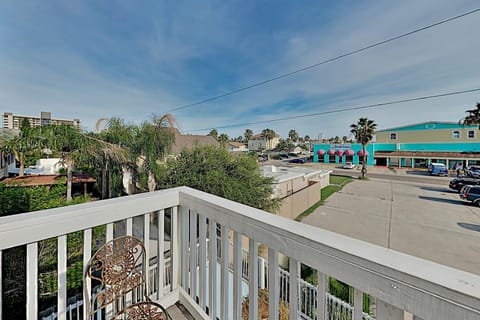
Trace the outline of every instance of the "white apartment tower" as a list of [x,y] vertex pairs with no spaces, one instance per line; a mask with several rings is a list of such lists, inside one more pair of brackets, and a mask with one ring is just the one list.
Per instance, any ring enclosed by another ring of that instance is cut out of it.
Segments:
[[41,112],[39,117],[37,116],[32,116],[16,115],[10,112],[4,112],[3,117],[3,128],[12,129],[20,129],[21,124],[24,118],[29,120],[31,127],[34,127],[48,125],[59,125],[63,124],[68,125],[72,125],[80,129],[80,120],[78,119],[69,120],[61,119],[53,119],[50,112]]

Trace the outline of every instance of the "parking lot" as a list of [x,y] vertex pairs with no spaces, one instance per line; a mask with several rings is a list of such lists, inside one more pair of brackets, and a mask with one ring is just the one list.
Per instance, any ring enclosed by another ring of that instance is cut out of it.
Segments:
[[450,190],[447,183],[444,185],[390,180],[371,179],[366,181],[355,180],[327,199],[324,205],[320,206],[317,210],[301,221],[303,222],[369,242],[480,275],[480,208],[469,205],[460,200],[458,193]]

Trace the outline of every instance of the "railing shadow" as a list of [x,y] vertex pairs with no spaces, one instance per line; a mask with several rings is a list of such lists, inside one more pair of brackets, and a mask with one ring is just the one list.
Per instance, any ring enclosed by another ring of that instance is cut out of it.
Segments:
[[419,186],[420,189],[430,191],[442,192],[451,193],[459,193],[454,190],[450,189],[447,187],[441,187],[423,186]]
[[461,200],[448,199],[435,197],[423,196],[419,196],[419,199],[427,200],[444,203],[457,204],[463,204],[465,203]]
[[480,225],[467,223],[460,222],[456,224],[460,226],[461,227],[470,230],[480,232]]
[[406,174],[422,176],[430,176],[430,174],[428,172],[424,171],[411,170],[407,170],[406,173]]

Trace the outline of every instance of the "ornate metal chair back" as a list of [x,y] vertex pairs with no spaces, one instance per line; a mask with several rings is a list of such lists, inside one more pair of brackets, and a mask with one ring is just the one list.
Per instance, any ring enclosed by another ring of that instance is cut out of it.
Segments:
[[[89,319],[99,312],[105,312],[104,310],[107,306],[111,306],[113,315],[123,310],[127,304],[135,303],[143,299],[147,292],[145,275],[146,261],[145,248],[142,241],[136,237],[128,236],[123,236],[114,239],[108,242],[98,249],[92,256],[88,263],[84,277],[84,300],[87,304]],[[87,281],[91,281],[91,287],[98,288],[94,294],[88,290]]]

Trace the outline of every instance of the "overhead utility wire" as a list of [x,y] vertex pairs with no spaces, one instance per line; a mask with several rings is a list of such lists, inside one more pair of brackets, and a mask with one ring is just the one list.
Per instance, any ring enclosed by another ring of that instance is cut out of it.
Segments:
[[449,22],[475,13],[480,12],[480,7],[471,11],[452,17],[440,21],[414,30],[404,33],[370,45],[365,46],[361,48],[322,61],[296,70],[291,72],[285,73],[266,80],[262,81],[243,87],[209,98],[175,108],[168,111],[165,113],[169,113],[209,102],[247,90],[252,88],[261,86],[277,80],[291,76],[317,67],[361,52],[411,35]]
[[459,91],[438,94],[425,96],[385,102],[354,107],[338,109],[334,110],[304,114],[294,116],[290,116],[266,120],[250,122],[241,123],[229,125],[212,127],[200,129],[186,130],[192,132],[203,131],[207,131],[213,129],[222,129],[243,126],[282,121],[316,116],[337,113],[348,111],[375,108],[396,104],[417,101],[456,95],[480,91],[480,88],[476,88]]

